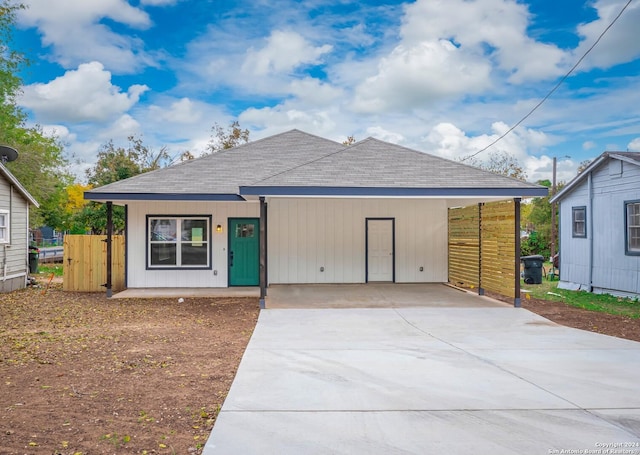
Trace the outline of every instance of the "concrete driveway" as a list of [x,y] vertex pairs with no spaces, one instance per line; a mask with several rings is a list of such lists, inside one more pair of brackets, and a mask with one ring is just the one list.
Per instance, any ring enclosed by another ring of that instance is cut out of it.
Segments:
[[528,311],[500,304],[484,307],[486,300],[478,298],[476,306],[324,309],[271,309],[263,310],[226,401],[204,450],[204,454],[489,454],[616,453],[640,454],[640,343],[559,326]]

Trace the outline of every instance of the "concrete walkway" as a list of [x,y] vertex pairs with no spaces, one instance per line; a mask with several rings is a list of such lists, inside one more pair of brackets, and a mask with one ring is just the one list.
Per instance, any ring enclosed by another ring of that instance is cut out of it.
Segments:
[[505,306],[487,307],[430,307],[326,309],[264,309],[228,396],[204,450],[203,454],[510,454],[593,453],[640,453],[640,343],[559,326],[530,312]]

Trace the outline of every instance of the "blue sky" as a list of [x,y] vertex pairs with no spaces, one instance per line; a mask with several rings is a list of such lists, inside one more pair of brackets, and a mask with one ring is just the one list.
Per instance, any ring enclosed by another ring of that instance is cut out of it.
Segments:
[[[29,8],[19,14],[14,45],[34,62],[22,75],[25,85],[21,102],[31,121],[58,135],[79,163],[73,166],[78,176],[94,162],[100,146],[109,140],[122,145],[132,133],[156,150],[165,145],[174,156],[189,149],[196,156],[205,150],[213,123],[225,126],[235,119],[251,131],[252,140],[294,128],[339,141],[353,134],[358,141],[370,136],[455,160],[480,150],[518,121],[557,83],[626,4],[627,0],[578,1],[444,0],[388,1],[294,0],[22,0]],[[640,1],[635,0],[579,67],[540,109],[507,137],[477,157],[485,160],[491,152],[508,152],[520,161],[532,181],[551,177],[551,157],[558,157],[558,179],[571,180],[579,163],[608,150],[640,150]]]

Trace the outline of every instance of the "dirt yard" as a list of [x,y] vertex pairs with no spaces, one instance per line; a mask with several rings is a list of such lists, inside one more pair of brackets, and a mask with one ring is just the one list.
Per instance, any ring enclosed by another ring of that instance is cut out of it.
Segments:
[[[187,299],[181,304],[175,299],[108,299],[102,294],[65,293],[55,287],[43,295],[41,289],[30,289],[0,296],[0,454],[90,455],[94,454],[197,454],[201,452],[233,379],[243,352],[255,326],[258,313],[257,299]],[[608,315],[572,308],[560,303],[523,299],[523,307],[564,325],[640,341],[640,320]]]
[[176,300],[108,299],[102,294],[65,293],[58,289],[50,289],[44,296],[41,289],[29,289],[0,296],[0,454],[181,454],[200,454],[228,391],[247,343],[255,326],[258,313],[258,299],[187,299],[181,304]]

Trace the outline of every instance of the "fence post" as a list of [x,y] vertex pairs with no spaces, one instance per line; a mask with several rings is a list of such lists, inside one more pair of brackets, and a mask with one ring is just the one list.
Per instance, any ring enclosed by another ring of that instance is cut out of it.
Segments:
[[113,225],[113,221],[112,217],[113,211],[112,203],[113,202],[109,201],[106,203],[107,207],[107,233],[106,244],[107,248],[106,257],[106,294],[108,298],[112,298],[112,247]]

